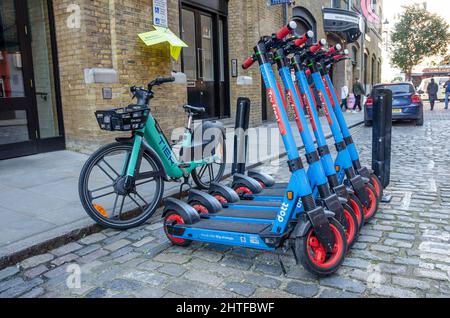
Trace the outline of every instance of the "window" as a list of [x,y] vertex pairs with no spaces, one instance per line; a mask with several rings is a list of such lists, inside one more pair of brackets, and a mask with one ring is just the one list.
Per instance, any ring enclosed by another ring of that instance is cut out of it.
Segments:
[[332,0],[331,3],[332,8],[341,8],[341,0]]

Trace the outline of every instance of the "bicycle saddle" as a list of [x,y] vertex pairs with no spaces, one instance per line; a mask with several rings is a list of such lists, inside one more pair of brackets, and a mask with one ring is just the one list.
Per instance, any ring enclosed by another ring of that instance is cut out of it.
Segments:
[[183,107],[185,110],[194,114],[202,114],[206,112],[206,109],[203,107],[197,107],[189,105],[184,105]]

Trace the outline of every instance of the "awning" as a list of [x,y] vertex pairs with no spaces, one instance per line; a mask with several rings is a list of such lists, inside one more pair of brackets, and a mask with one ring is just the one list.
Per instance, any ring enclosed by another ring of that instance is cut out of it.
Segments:
[[323,8],[324,27],[324,31],[327,32],[333,33],[344,39],[349,43],[356,42],[362,34],[364,30],[364,21],[361,15],[355,12],[351,11],[333,8]]

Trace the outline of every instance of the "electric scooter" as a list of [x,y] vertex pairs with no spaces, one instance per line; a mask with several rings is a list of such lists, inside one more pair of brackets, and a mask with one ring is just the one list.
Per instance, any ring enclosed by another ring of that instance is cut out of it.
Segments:
[[335,168],[338,173],[338,183],[341,184],[347,181],[347,184],[352,187],[356,195],[363,205],[364,214],[364,218],[366,222],[372,219],[375,215],[378,209],[378,199],[374,187],[370,184],[368,179],[356,174],[351,158],[339,126],[324,84],[320,70],[322,66],[323,56],[320,51],[325,44],[326,46],[326,40],[321,40],[322,47],[314,47],[314,50],[300,50],[295,56],[297,77],[299,78],[300,88],[307,98],[308,109],[312,114],[311,118],[315,117],[313,125],[320,125],[315,107],[309,107],[313,105],[309,87],[305,71],[311,74],[315,89],[322,103],[328,123],[329,123],[338,153],[335,163]]
[[321,71],[327,92],[332,102],[332,108],[335,114],[346,144],[355,169],[358,173],[360,175],[370,180],[370,182],[376,191],[378,200],[380,201],[383,195],[383,187],[380,180],[372,170],[366,167],[362,167],[358,151],[352,137],[346,121],[341,108],[337,94],[329,74],[329,70],[333,64],[335,64],[348,58],[348,51],[346,50],[342,52],[342,48],[339,44],[337,47],[333,48],[325,54],[322,64]]
[[[294,112],[299,131],[306,150],[306,157],[309,165],[308,176],[314,193],[314,197],[318,199],[319,204],[336,214],[336,218],[343,226],[346,232],[348,246],[352,246],[356,240],[363,223],[363,218],[362,213],[356,214],[348,203],[348,194],[344,185],[330,189],[327,177],[323,169],[318,152],[317,152],[304,115],[300,99],[291,76],[289,67],[286,63],[286,58],[284,49],[285,41],[276,41],[278,44],[278,48],[273,54],[273,59],[277,64],[280,76],[288,94],[290,104]],[[213,195],[223,204],[225,209],[223,213],[216,211],[210,216],[213,218],[217,217],[219,218],[233,216],[237,216],[237,211],[244,209],[255,209],[255,216],[260,210],[270,211],[273,203],[278,204],[284,198],[280,196],[276,201],[269,201],[272,197],[266,200],[262,199],[266,195],[264,190],[258,200],[243,200],[239,201],[232,199],[233,201],[226,200],[224,195],[221,195],[222,189],[215,187],[209,192]],[[189,198],[189,203],[200,213],[206,214],[214,207],[197,192],[195,190]],[[306,42],[310,38],[315,35],[310,32],[295,40],[297,44]],[[277,187],[277,191],[281,192],[285,191],[287,185],[282,188]],[[253,63],[245,62],[244,69]],[[341,198],[331,192],[336,193],[341,194]],[[284,107],[287,107],[285,101],[283,101]],[[255,61],[255,56],[250,59]],[[282,86],[278,86],[280,90]]]
[[[329,275],[335,272],[343,262],[347,249],[347,243],[344,230],[332,213],[316,205],[306,172],[298,152],[292,132],[290,128],[286,110],[282,107],[282,98],[277,86],[276,80],[268,54],[274,44],[274,39],[270,37],[264,37],[258,43],[254,49],[273,109],[276,115],[279,128],[288,156],[288,165],[292,175],[279,211],[273,220],[256,223],[238,219],[219,220],[200,215],[194,208],[182,201],[170,198],[165,201],[164,217],[164,228],[168,238],[174,245],[187,246],[193,241],[243,247],[269,251],[273,251],[279,248],[293,248],[298,263],[301,263],[310,272],[319,275]],[[276,38],[281,40],[296,28],[296,23],[292,22],[276,34]],[[304,212],[296,213],[300,201]]]

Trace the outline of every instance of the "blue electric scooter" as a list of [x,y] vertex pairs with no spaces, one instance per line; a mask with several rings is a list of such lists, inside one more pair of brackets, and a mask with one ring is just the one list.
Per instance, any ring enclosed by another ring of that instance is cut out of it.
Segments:
[[[175,245],[186,246],[195,241],[235,246],[271,251],[281,248],[293,247],[298,262],[302,264],[308,271],[318,275],[329,275],[335,272],[343,262],[347,249],[347,244],[344,230],[340,224],[334,217],[334,213],[328,212],[316,205],[306,172],[298,152],[285,109],[282,106],[282,98],[278,89],[276,80],[268,54],[274,44],[274,39],[270,37],[263,37],[258,43],[254,49],[273,109],[276,115],[279,128],[289,158],[288,165],[292,175],[279,211],[273,220],[259,223],[250,222],[240,219],[219,220],[200,215],[194,208],[182,201],[170,198],[165,201],[164,217],[164,228],[169,239]],[[282,39],[294,29],[294,22],[279,32],[277,38]],[[303,207],[304,213],[297,214],[299,201]]]

